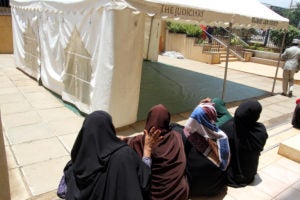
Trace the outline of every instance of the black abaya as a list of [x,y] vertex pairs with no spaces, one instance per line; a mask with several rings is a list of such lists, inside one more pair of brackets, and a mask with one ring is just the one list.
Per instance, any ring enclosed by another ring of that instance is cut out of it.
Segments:
[[71,156],[71,165],[67,165],[64,171],[67,185],[67,190],[66,199],[71,200],[139,200],[148,198],[148,194],[151,173],[151,169],[145,165],[135,152],[126,144],[116,137],[115,129],[112,123],[112,119],[108,113],[101,111],[97,111],[87,116],[72,149]]

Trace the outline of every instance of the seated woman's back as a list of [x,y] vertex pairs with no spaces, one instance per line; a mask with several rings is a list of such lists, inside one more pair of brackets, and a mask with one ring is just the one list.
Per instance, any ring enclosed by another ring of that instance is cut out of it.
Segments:
[[204,103],[200,103],[193,111],[190,117],[187,121],[185,127],[180,127],[180,125],[173,125],[173,129],[181,132],[185,147],[185,151],[187,159],[187,166],[190,183],[190,195],[192,198],[204,195],[214,195],[221,191],[226,185],[225,173],[228,163],[230,155],[229,147],[227,137],[225,133],[218,129],[215,123],[217,115],[215,108],[211,102],[206,102]]
[[257,171],[260,153],[263,149],[267,139],[268,135],[265,126],[261,123],[257,122],[260,116],[262,109],[260,103],[256,100],[243,101],[235,111],[234,118],[230,120],[224,124],[220,127],[228,136],[232,155],[230,164],[227,170],[228,185],[235,187],[241,187],[246,185],[252,182]]
[[[145,130],[149,130],[153,127],[161,130],[161,135],[163,138],[152,149],[152,164],[151,169],[152,173],[151,188],[151,193],[152,199],[157,200],[187,200],[188,198],[189,189],[187,180],[185,172],[186,164],[186,158],[185,158],[183,142],[179,133],[175,131],[171,131],[169,126],[170,120],[170,114],[164,106],[160,104],[152,107],[148,114],[146,122]],[[142,153],[144,144],[144,135],[140,135],[128,139],[128,144],[142,157]]]
[[151,173],[150,169],[127,144],[121,141],[116,135],[115,129],[112,123],[111,115],[103,111],[95,111],[87,116],[84,121],[81,129],[77,137],[71,152],[71,161],[69,161],[64,170],[65,177],[67,188],[66,199],[71,200],[75,199],[80,200],[140,200],[148,197]]
[[226,184],[226,173],[216,166],[206,157],[201,153],[197,151],[187,139],[183,132],[184,126],[180,125],[181,124],[172,123],[171,126],[173,128],[171,129],[181,133],[185,148],[186,155],[187,159],[187,170],[188,178],[190,186],[190,197],[197,197],[205,195],[206,196],[214,195],[221,191]]

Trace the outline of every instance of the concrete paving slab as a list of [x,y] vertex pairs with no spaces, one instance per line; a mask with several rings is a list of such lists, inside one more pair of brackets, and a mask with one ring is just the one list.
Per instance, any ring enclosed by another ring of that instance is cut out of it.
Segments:
[[51,138],[47,139],[35,141],[24,143],[13,145],[11,146],[13,154],[15,155],[17,162],[20,166],[22,166],[35,163],[57,158],[62,156],[66,156],[69,155],[69,154],[64,147],[60,141],[56,138]]
[[6,135],[8,139],[10,144],[12,145],[40,140],[55,137],[54,130],[46,123],[41,122],[41,123],[26,125],[17,127],[9,128],[6,131]]
[[6,115],[3,115],[6,117],[3,117],[3,126],[7,128],[18,127],[18,126],[34,124],[36,123],[40,123],[41,121],[39,114],[35,111],[29,111],[25,112]]
[[29,188],[29,189],[33,196],[42,194],[57,189],[58,185],[59,182],[63,174],[63,169],[66,163],[70,160],[70,156],[65,156],[61,157],[45,161],[46,162],[40,162],[30,165],[21,168],[26,182]]
[[4,104],[5,103],[9,103],[22,101],[24,100],[24,96],[22,94],[18,93],[14,93],[12,94],[0,95],[0,105]]
[[14,114],[17,113],[28,112],[34,109],[33,108],[26,100],[25,100],[23,100],[21,101],[9,103],[3,103],[1,106],[1,113],[4,115]]
[[[78,134],[79,133],[74,134],[76,133],[72,134],[68,134],[59,136],[58,137],[60,141],[68,152],[70,154],[75,141]],[[121,135],[123,134],[119,134],[117,135]]]
[[61,107],[59,108],[55,108],[39,110],[37,111],[42,118],[43,121],[49,122],[54,121],[60,119],[66,119],[74,117],[76,117],[76,114],[72,111],[68,109],[65,107]]
[[63,120],[59,119],[50,121],[48,124],[48,125],[51,129],[55,135],[60,136],[58,135],[63,135],[73,133],[71,134],[76,134],[79,132],[84,120],[84,117],[76,115],[77,116],[69,117],[67,118],[69,119]]
[[[265,173],[260,170],[258,174],[261,180],[256,186],[254,181],[254,183],[250,185],[253,185],[262,192],[268,195],[273,198],[280,193],[286,189],[287,189],[287,185],[282,182],[282,181],[277,179],[270,175]],[[249,193],[248,194],[249,196]]]

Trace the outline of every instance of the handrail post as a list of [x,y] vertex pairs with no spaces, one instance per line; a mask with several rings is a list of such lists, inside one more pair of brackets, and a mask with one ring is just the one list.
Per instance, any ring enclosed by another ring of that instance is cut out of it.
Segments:
[[285,43],[286,33],[287,35],[287,30],[286,28],[284,33],[282,42],[279,55],[277,65],[274,79],[272,88],[271,95],[274,95],[274,90],[277,77],[279,67],[281,59],[281,55],[283,50],[283,47]]

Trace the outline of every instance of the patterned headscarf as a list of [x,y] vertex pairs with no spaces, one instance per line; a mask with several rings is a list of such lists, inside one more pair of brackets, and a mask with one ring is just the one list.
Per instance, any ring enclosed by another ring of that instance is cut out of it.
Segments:
[[227,167],[229,163],[230,156],[230,152],[228,139],[225,133],[217,127],[215,122],[217,114],[213,103],[201,103],[194,109],[185,126],[184,131],[185,136],[186,136],[191,144],[195,147],[198,152],[200,152],[216,165],[219,168],[224,171]]

